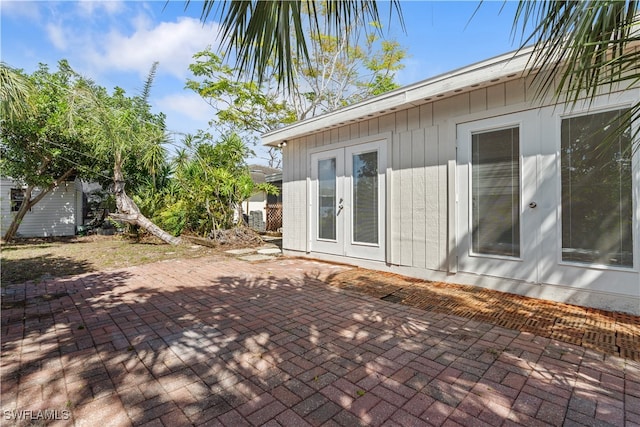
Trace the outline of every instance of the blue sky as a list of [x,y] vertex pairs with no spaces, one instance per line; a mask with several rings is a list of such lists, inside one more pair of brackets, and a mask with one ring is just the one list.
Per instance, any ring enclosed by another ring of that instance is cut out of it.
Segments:
[[[214,115],[214,110],[193,92],[184,88],[186,79],[190,77],[188,67],[193,54],[209,46],[218,47],[216,22],[199,22],[200,5],[194,0],[185,12],[183,0],[159,1],[11,1],[1,0],[0,4],[1,24],[1,60],[10,65],[32,73],[42,62],[54,69],[59,59],[67,59],[74,69],[109,89],[119,85],[131,95],[138,93],[153,61],[159,61],[159,68],[150,99],[154,111],[166,113],[168,129],[177,133],[194,133],[198,129],[206,129],[208,120]],[[516,49],[519,45],[510,36],[516,3],[486,0],[474,15],[480,1],[407,1],[402,4],[407,33],[402,31],[396,19],[384,23],[387,37],[396,38],[408,51],[409,57],[404,61],[405,67],[396,77],[403,86]],[[385,3],[380,10],[387,11]]]

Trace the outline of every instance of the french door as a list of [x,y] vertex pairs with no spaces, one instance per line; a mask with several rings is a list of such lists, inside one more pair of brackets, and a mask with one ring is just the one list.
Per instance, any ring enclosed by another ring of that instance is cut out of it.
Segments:
[[386,141],[377,141],[343,148],[322,151],[311,154],[310,213],[310,251],[377,260],[385,260],[385,181],[386,159]]

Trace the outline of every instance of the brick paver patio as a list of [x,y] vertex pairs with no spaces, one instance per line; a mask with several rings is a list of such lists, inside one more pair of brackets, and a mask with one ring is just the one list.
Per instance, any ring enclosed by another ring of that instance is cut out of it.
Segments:
[[305,260],[283,258],[263,263],[250,263],[234,259],[213,258],[166,262],[27,285],[12,285],[3,290],[1,380],[2,425],[46,424],[53,417],[52,425],[242,426],[246,425],[295,426],[532,425],[640,425],[640,362],[475,319],[398,304],[324,283],[349,268]]

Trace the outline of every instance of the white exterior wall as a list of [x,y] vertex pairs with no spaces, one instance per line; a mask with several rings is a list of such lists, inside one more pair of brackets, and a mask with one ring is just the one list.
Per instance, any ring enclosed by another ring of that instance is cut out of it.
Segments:
[[391,208],[387,222],[390,228],[390,264],[402,265],[441,271],[449,271],[449,249],[448,234],[449,212],[447,186],[449,178],[449,169],[456,161],[455,127],[456,117],[482,112],[486,113],[497,107],[502,107],[501,111],[493,114],[504,114],[507,92],[514,109],[525,100],[524,81],[509,82],[374,118],[369,120],[342,126],[290,141],[283,152],[283,248],[296,251],[306,251],[308,239],[307,210],[307,178],[310,174],[308,152],[312,148],[327,146],[337,143],[392,132],[392,173],[387,178],[391,185],[388,197]]
[[[46,196],[31,209],[25,216],[18,230],[18,237],[36,237],[69,236],[75,235],[76,225],[81,225],[82,217],[82,189],[80,181],[72,182],[65,182]],[[1,211],[0,224],[0,233],[4,234],[4,230],[8,227],[12,220],[14,214],[10,209],[10,200],[11,188],[20,188],[10,179],[2,178],[0,182],[1,193],[0,206]],[[36,189],[32,197],[39,193]]]
[[[532,283],[475,274],[458,273],[457,246],[460,232],[457,228],[457,169],[457,124],[529,110],[536,110],[543,105],[551,106],[553,102],[534,99],[535,90],[526,78],[516,78],[449,97],[381,115],[373,110],[371,119],[340,124],[307,136],[288,140],[283,152],[283,249],[289,253],[354,264],[432,280],[479,285],[519,294],[596,307],[640,314],[640,259],[637,228],[640,223],[638,153],[634,160],[635,265],[634,272],[638,286],[629,285],[616,289],[614,284],[587,278],[599,276],[586,268],[575,284],[575,276],[563,284]],[[387,258],[385,263],[309,252],[308,195],[310,169],[309,150],[359,138],[370,137],[391,132],[391,166],[387,175]],[[565,111],[561,107],[549,107],[558,118]],[[640,100],[640,89],[632,89],[633,96]]]

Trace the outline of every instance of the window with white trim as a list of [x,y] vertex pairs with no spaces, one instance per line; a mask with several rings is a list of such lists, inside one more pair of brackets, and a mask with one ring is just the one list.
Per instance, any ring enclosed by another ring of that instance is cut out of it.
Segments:
[[19,211],[20,207],[21,207],[23,202],[24,202],[25,192],[23,189],[18,189],[13,188],[11,191],[10,200],[11,212],[15,212]]
[[562,119],[561,128],[561,181],[562,203],[562,260],[567,261],[627,267],[633,267],[633,238],[632,168],[631,161],[632,152],[631,129],[621,132],[622,119],[628,110],[615,110]]

